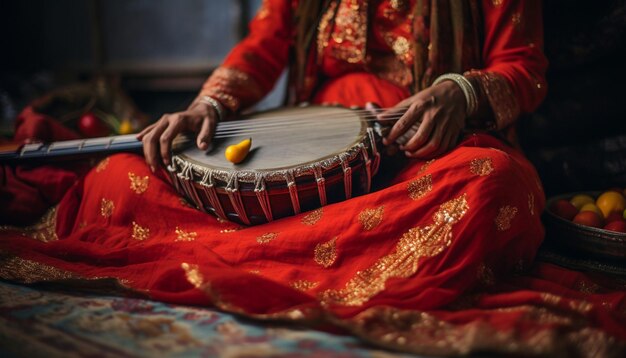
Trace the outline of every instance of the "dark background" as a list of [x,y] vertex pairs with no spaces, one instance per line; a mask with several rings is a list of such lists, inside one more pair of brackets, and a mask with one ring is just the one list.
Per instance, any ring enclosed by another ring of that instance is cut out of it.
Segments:
[[[96,75],[114,79],[132,98],[141,110],[154,120],[163,113],[183,109],[195,95],[202,83],[238,40],[245,35],[247,23],[260,4],[259,0],[0,0],[0,130],[5,137],[11,135],[13,122],[20,109],[31,100],[61,85],[89,80]],[[550,61],[548,77],[549,91],[547,99],[537,112],[519,121],[520,140],[527,155],[538,168],[548,195],[581,190],[600,190],[613,186],[626,186],[626,1],[611,0],[590,2],[545,0],[544,7],[545,51]],[[280,104],[281,94],[278,89],[260,107],[274,106]]]

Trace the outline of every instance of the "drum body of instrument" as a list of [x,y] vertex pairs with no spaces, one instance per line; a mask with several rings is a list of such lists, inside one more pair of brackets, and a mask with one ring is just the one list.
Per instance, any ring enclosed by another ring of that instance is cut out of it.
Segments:
[[[380,161],[380,131],[365,119],[365,112],[338,107],[310,106],[277,109],[245,116],[241,120],[219,123],[216,135],[208,151],[202,151],[194,147],[175,154],[168,169],[172,180],[177,190],[201,210],[215,214],[220,218],[248,225],[260,224],[347,199],[370,191],[373,176],[378,169]],[[224,152],[226,147],[248,137],[252,138],[252,150],[241,164],[232,164],[225,159]]]

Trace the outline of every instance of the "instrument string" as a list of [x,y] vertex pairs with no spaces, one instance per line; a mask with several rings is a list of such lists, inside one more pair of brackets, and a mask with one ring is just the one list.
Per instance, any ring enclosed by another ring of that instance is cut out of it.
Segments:
[[[222,123],[218,123],[216,130],[217,133],[243,129],[249,129],[270,127],[279,126],[291,126],[295,124],[309,123],[314,124],[321,124],[325,125],[329,123],[339,123],[344,122],[347,120],[354,121],[356,120],[355,116],[336,116],[338,117],[316,118],[307,119],[293,117],[277,120],[263,120],[257,119],[240,121],[237,125],[224,126]],[[373,122],[380,121],[376,116],[362,116],[360,119],[366,122]],[[385,121],[394,121],[402,117],[403,114],[398,114],[396,115],[391,115],[385,118]]]
[[[236,136],[249,135],[257,133],[270,132],[280,132],[291,131],[294,129],[303,129],[308,127],[311,128],[316,127],[320,125],[319,121],[291,121],[293,122],[281,123],[270,123],[263,125],[249,126],[230,129],[220,129],[216,130],[215,135],[216,138],[236,137]],[[339,128],[344,127],[347,125],[352,125],[352,123],[344,121],[339,121],[332,123],[334,122],[321,123],[325,128]]]
[[[326,115],[318,113],[306,114],[305,115],[301,114],[296,115],[292,114],[280,115],[269,117],[262,117],[258,118],[237,120],[218,123],[218,127],[223,128],[237,127],[250,125],[250,122],[259,122],[267,123],[272,122],[312,120],[320,121],[333,120],[338,120],[353,119],[356,115],[369,121],[377,120],[377,115],[389,109],[397,109],[403,112],[409,107],[395,107],[393,108],[384,108],[372,110],[352,110],[341,113]],[[394,113],[389,116],[396,116],[404,113]]]

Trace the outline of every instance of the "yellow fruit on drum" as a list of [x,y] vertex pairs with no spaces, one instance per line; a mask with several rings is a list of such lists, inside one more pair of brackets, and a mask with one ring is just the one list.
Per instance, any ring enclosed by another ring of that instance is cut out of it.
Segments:
[[229,161],[235,164],[242,162],[245,159],[249,152],[251,147],[251,138],[249,138],[244,140],[237,144],[228,146],[225,151],[225,158]]
[[576,207],[579,210],[586,204],[595,202],[594,198],[589,195],[585,194],[579,194],[577,195],[576,195],[570,199],[570,203]]
[[597,198],[596,202],[596,206],[601,210],[604,217],[606,218],[610,213],[614,211],[623,212],[626,207],[626,198],[620,193],[613,191],[607,191],[602,194]]
[[593,203],[590,203],[583,205],[580,210],[581,212],[586,211],[592,211],[596,213],[601,216],[603,216],[603,214],[601,210]]

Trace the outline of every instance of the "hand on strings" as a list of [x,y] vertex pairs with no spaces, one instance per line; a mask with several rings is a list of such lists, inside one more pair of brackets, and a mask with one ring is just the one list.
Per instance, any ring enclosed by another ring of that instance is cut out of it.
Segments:
[[187,110],[180,112],[169,114],[164,114],[158,121],[142,130],[136,137],[143,142],[143,148],[145,159],[153,172],[161,160],[163,164],[167,166],[171,163],[171,152],[172,142],[179,133],[187,131],[197,133],[196,144],[200,150],[207,150],[215,132],[218,116],[214,108],[210,105],[199,101],[194,101]]
[[389,146],[397,144],[407,157],[428,159],[439,156],[453,149],[457,144],[461,133],[465,126],[466,110],[466,103],[464,95],[458,85],[451,81],[443,81],[437,85],[428,88],[400,102],[395,106],[378,115],[378,119],[383,122],[397,120],[383,141],[384,145]]

